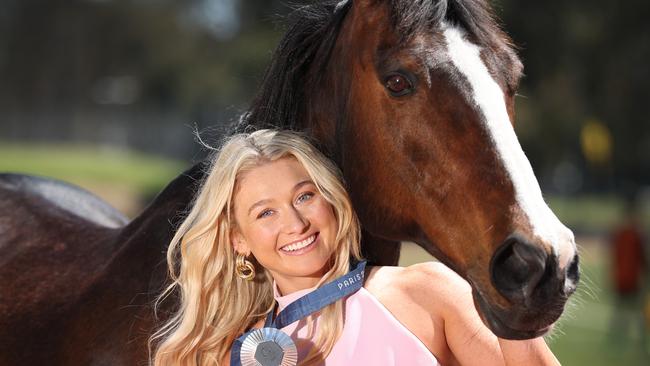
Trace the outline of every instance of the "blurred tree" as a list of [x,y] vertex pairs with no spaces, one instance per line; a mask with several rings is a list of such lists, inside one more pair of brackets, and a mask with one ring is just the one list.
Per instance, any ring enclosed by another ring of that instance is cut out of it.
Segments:
[[188,24],[191,20],[182,21],[181,16],[187,14],[201,0],[183,1],[102,1],[27,0],[15,3],[6,16],[12,20],[4,41],[4,60],[1,71],[3,81],[1,91],[2,100],[13,105],[28,105],[36,108],[71,103],[76,105],[91,103],[92,91],[98,81],[105,77],[133,75],[142,87],[142,102],[171,107],[177,102],[181,107],[190,108],[198,101],[206,99],[218,100],[224,104],[239,102],[251,93],[251,86],[242,86],[237,80],[237,67],[246,72],[250,64],[259,73],[268,49],[261,52],[247,52],[245,56],[230,50],[235,40],[218,40],[210,30]]
[[[0,52],[0,112],[5,116],[0,122],[0,138],[89,138],[88,133],[99,119],[113,120],[119,130],[131,129],[138,125],[148,125],[157,120],[159,124],[210,124],[226,122],[245,107],[252,95],[279,35],[272,22],[258,19],[283,9],[276,2],[225,0],[156,0],[0,0],[0,19],[8,21],[1,24]],[[218,25],[220,17],[206,12],[230,11],[232,19],[226,19],[231,26],[224,34]],[[119,132],[115,133],[119,140],[145,134],[137,131]],[[151,141],[150,151],[161,147],[159,141]],[[159,128],[160,134],[169,129]]]
[[[646,61],[650,56],[650,27],[647,20],[650,15],[650,3],[646,1],[613,2],[602,0],[575,0],[568,2],[553,0],[538,2],[499,0],[499,13],[507,29],[521,49],[526,75],[520,93],[526,97],[518,100],[520,116],[518,130],[526,150],[538,172],[544,175],[563,159],[575,159],[584,168],[587,179],[586,189],[599,190],[616,188],[625,181],[634,181],[646,184],[650,183],[650,132],[649,115],[645,104],[650,91],[650,77]],[[580,152],[580,130],[594,118],[603,121],[612,134],[613,169],[604,177],[600,171],[601,167],[588,164]],[[554,150],[547,147],[551,141],[558,145]]]

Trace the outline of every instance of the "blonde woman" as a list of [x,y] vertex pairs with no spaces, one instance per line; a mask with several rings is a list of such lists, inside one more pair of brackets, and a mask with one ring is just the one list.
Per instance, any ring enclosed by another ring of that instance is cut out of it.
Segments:
[[558,363],[542,338],[524,341],[509,341],[497,338],[484,326],[474,308],[469,284],[441,264],[429,263],[407,267],[366,267],[360,255],[358,223],[337,168],[303,138],[286,131],[262,130],[230,138],[216,155],[191,210],[170,244],[168,255],[169,270],[173,283],[161,297],[177,290],[181,301],[178,312],[152,337],[156,347],[153,357],[155,365],[435,365],[545,365]]

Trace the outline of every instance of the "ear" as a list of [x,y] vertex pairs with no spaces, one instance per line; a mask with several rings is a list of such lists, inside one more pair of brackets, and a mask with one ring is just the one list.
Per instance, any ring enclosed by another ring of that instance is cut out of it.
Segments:
[[236,252],[242,254],[247,255],[251,252],[249,247],[243,235],[239,231],[237,228],[233,228],[230,233],[230,240]]

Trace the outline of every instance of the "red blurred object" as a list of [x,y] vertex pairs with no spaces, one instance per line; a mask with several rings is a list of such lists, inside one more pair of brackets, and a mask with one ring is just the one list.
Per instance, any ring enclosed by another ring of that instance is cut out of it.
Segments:
[[635,294],[640,288],[643,270],[646,264],[644,254],[642,234],[634,222],[629,222],[624,224],[615,230],[612,237],[613,251],[613,273],[615,289],[620,295],[631,294]]

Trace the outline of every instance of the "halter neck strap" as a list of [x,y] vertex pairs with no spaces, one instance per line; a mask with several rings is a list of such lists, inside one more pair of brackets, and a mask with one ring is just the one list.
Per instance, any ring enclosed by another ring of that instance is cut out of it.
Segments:
[[[328,305],[359,290],[363,286],[366,261],[364,260],[350,266],[351,270],[346,274],[301,297],[295,301],[291,303],[274,318],[275,309],[277,308],[277,301],[273,310],[267,316],[264,328],[262,330],[274,329],[281,333],[279,329],[283,328],[293,323],[318,311]],[[234,341],[231,351],[231,366],[241,366],[241,354],[242,346],[246,338],[257,330],[255,329],[246,332]]]
[[277,301],[274,310],[267,315],[265,327],[273,327],[279,329],[283,328],[297,321],[314,313],[330,304],[359,290],[363,284],[366,261],[360,261],[348,273],[303,296],[290,304],[284,310],[283,309],[273,321],[273,315],[277,306]]

